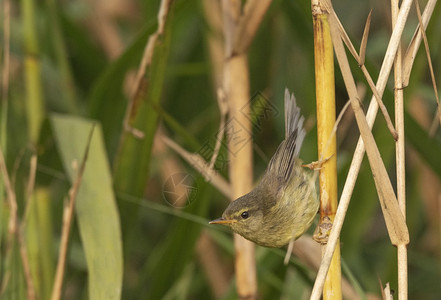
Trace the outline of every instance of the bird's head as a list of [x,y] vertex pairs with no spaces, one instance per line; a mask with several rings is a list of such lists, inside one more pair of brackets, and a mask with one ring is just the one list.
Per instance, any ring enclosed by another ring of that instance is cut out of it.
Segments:
[[220,224],[230,226],[232,230],[248,239],[253,240],[261,231],[263,224],[263,213],[252,193],[243,196],[230,203],[224,212],[221,218],[211,221],[210,224]]

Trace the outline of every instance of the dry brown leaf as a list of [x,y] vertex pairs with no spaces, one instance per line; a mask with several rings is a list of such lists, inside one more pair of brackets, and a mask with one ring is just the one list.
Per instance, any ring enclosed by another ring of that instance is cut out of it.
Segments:
[[362,65],[364,65],[365,59],[367,42],[370,28],[371,20],[372,8],[368,15],[365,26],[364,30],[360,47],[359,63],[360,67]]

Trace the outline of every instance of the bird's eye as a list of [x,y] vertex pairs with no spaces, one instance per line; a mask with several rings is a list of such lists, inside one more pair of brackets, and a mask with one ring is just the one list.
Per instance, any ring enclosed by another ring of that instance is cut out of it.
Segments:
[[249,215],[248,211],[243,211],[245,212],[242,212],[241,216],[243,219],[247,219],[249,216]]

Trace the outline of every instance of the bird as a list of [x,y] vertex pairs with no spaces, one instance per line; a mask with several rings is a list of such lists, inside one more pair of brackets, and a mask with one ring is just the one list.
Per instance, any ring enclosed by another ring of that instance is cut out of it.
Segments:
[[300,237],[311,225],[319,209],[319,202],[316,191],[314,177],[309,170],[302,167],[302,160],[298,157],[305,135],[305,131],[303,127],[304,119],[297,104],[294,94],[290,94],[289,90],[285,88],[285,97],[284,101],[285,111],[285,138],[281,143],[270,161],[263,175],[257,185],[248,193],[231,202],[223,213],[222,217],[209,222],[211,224],[220,224],[228,226],[236,233],[253,242],[264,247],[279,248]]

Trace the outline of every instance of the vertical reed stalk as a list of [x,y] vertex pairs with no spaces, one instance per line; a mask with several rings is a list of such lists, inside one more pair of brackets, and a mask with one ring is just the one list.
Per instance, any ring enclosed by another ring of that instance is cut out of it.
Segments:
[[[403,93],[403,78],[402,55],[401,45],[399,43],[394,64],[394,77],[395,119],[395,127],[398,134],[398,138],[396,141],[396,159],[397,193],[397,198],[401,212],[405,219],[406,215],[405,163],[404,132],[404,116]],[[398,265],[398,300],[408,300],[408,286],[407,253],[407,245],[403,244],[399,244],[397,247]],[[399,10],[398,0],[391,0],[392,24],[392,28],[395,26]]]
[[[247,193],[252,189],[253,183],[252,148],[252,144],[250,132],[252,132],[250,120],[242,113],[244,108],[249,111],[248,101],[249,97],[248,70],[246,54],[236,57],[230,58],[225,65],[225,76],[224,81],[227,92],[230,110],[229,119],[229,124],[227,130],[228,145],[230,152],[229,158],[230,162],[229,172],[230,182],[233,192],[233,200]],[[236,256],[235,266],[237,287],[238,293],[240,299],[257,299],[257,285],[255,265],[255,248],[253,243],[236,234],[234,236]],[[249,141],[243,148],[239,149],[242,144],[236,142],[241,140]]]
[[[323,245],[323,251],[326,247],[329,230],[325,232],[323,225],[332,224],[334,219],[338,204],[337,197],[336,142],[335,134],[332,136],[333,127],[335,122],[335,100],[334,79],[333,48],[327,16],[321,6],[320,1],[312,0],[312,9],[314,36],[314,44],[317,116],[317,128],[318,150],[319,160],[330,159],[320,168],[319,184],[320,182],[320,221],[316,237]],[[342,299],[341,284],[340,248],[338,243],[337,243],[325,283],[323,291],[323,299]]]
[[[272,0],[248,0],[243,6],[240,0],[221,0],[223,35],[223,42],[217,39],[209,38],[213,64],[218,71],[222,70],[222,76],[215,76],[215,85],[222,86],[222,92],[228,104],[228,122],[220,130],[226,132],[229,154],[229,172],[231,191],[231,201],[249,192],[253,185],[253,174],[252,157],[253,153],[252,132],[252,126],[250,118],[250,106],[249,77],[247,51],[257,31]],[[237,291],[240,299],[258,299],[255,260],[255,245],[236,234],[234,235],[236,256],[235,264]],[[214,14],[217,5],[214,1],[209,4],[204,3],[208,21],[214,32],[219,31],[220,22]],[[223,60],[218,59],[219,55],[219,48],[222,44],[224,48]],[[222,105],[220,105],[221,113],[226,114],[222,110]]]
[[[236,30],[240,17],[241,1],[233,0],[222,0],[223,21],[225,42],[225,58],[223,80],[223,87],[229,106],[229,118],[226,128],[228,142],[229,156],[229,174],[232,190],[232,200],[233,200],[247,193],[252,189],[253,181],[252,150],[251,123],[248,118],[249,106],[249,76],[246,52],[238,53],[234,53],[234,38]],[[257,284],[255,262],[255,248],[253,243],[236,234],[234,236],[236,257],[235,264],[237,290],[239,299],[257,299]]]

